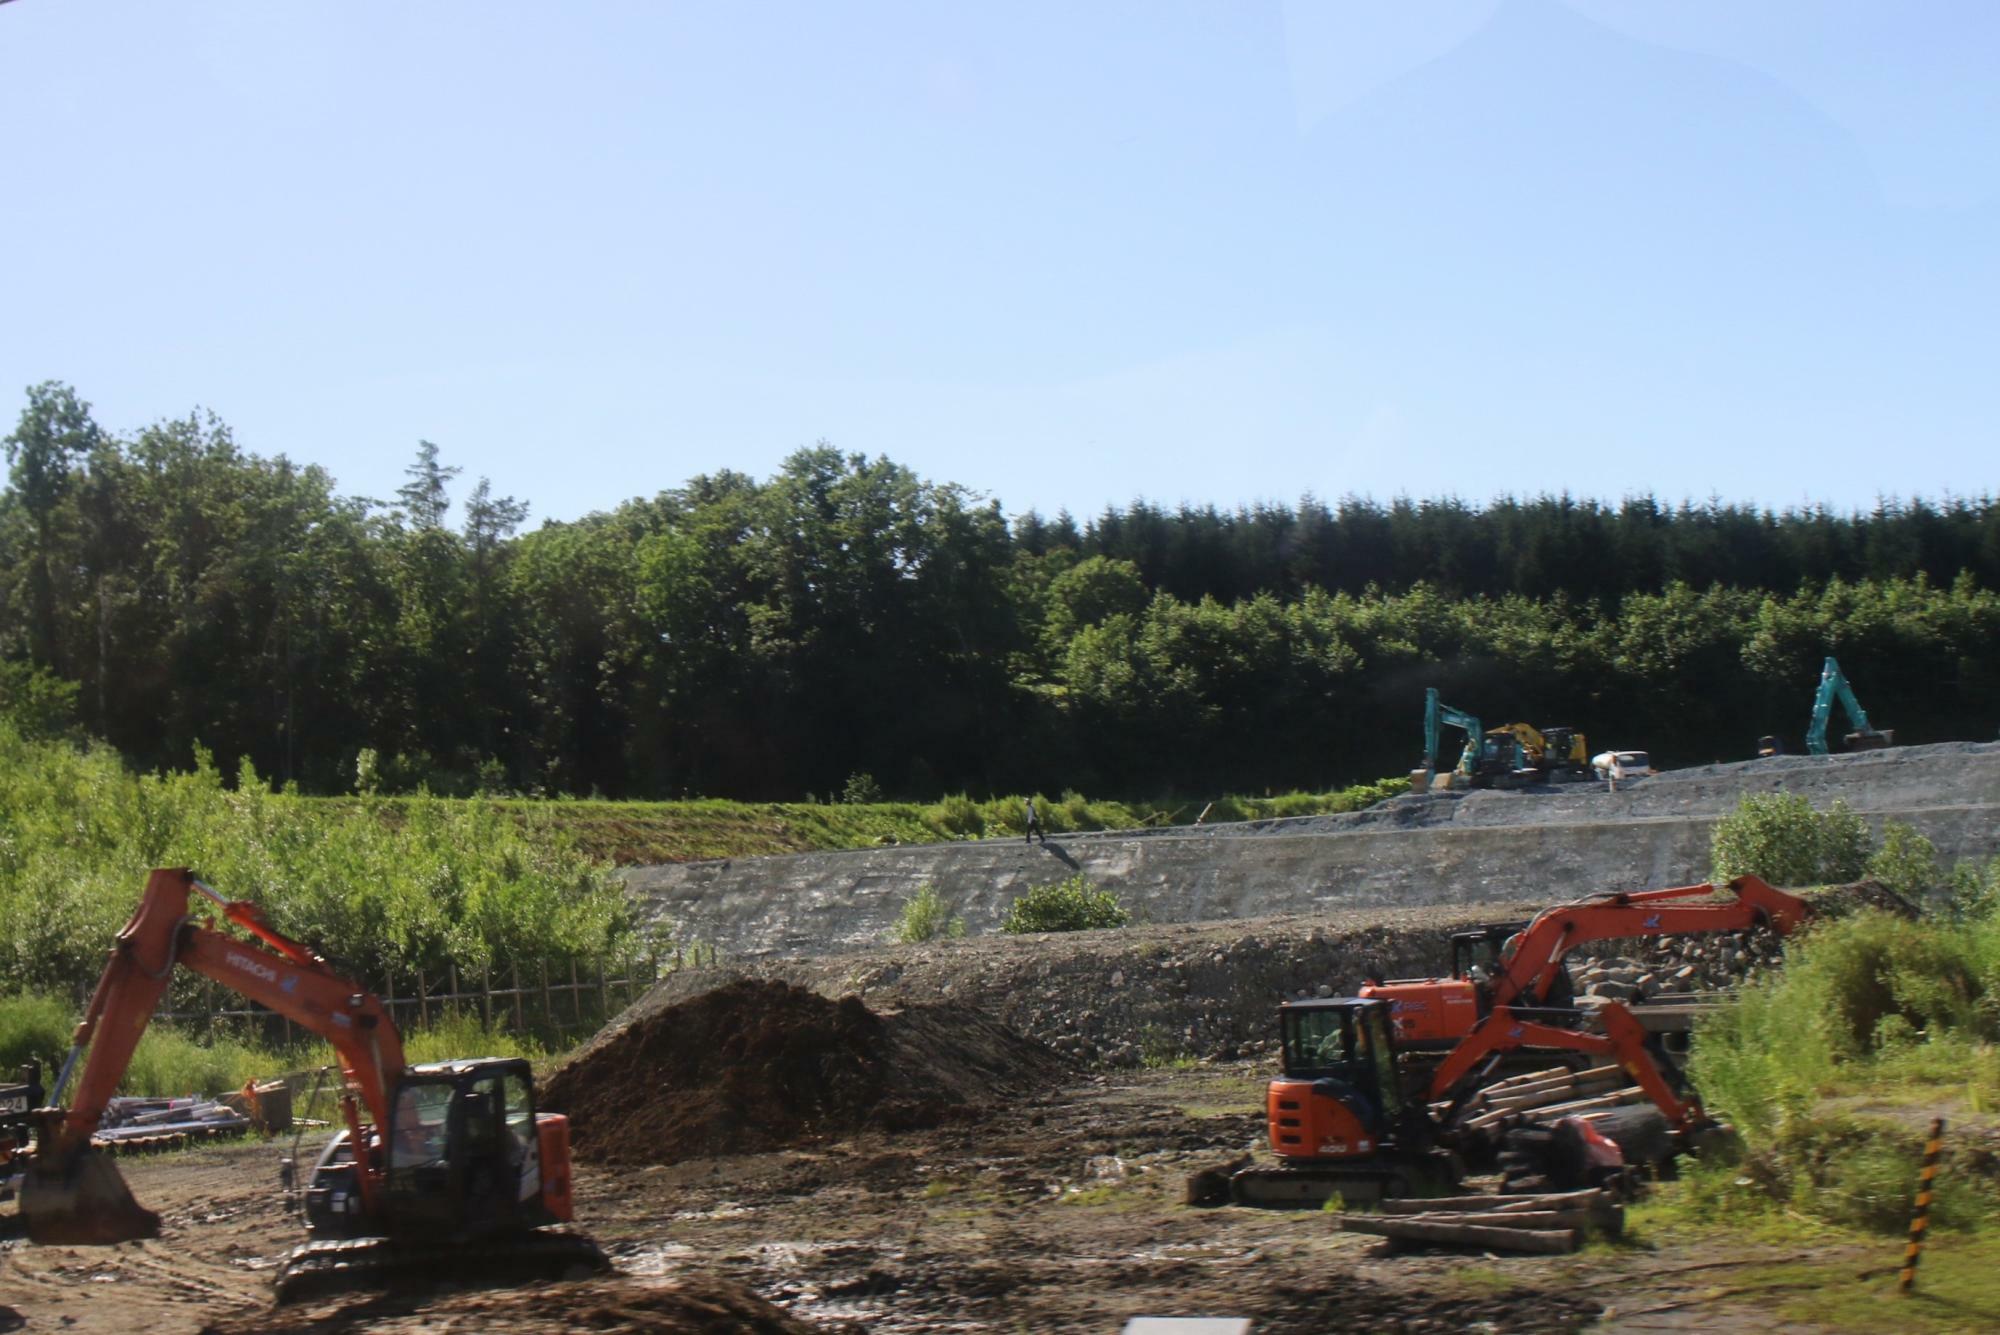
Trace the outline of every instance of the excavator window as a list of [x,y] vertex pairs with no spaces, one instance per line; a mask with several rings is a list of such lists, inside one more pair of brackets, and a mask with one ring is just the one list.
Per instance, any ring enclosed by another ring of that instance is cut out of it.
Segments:
[[453,1091],[452,1083],[439,1081],[410,1081],[398,1090],[392,1116],[390,1170],[392,1177],[433,1166],[445,1160],[448,1135],[448,1118]]
[[534,1113],[528,1081],[522,1074],[508,1074],[504,1080],[506,1110],[505,1114],[506,1124],[511,1137],[520,1144],[526,1145],[535,1139]]
[[1393,1049],[1386,1014],[1377,1008],[1357,1017],[1357,1045],[1361,1055],[1373,1063],[1377,1091],[1385,1115],[1394,1120],[1400,1113],[1400,1101]]
[[1355,1058],[1350,1043],[1352,1032],[1347,1020],[1347,1012],[1341,1009],[1302,1010],[1287,1016],[1284,1035],[1287,1069],[1297,1071],[1319,1070],[1344,1065]]

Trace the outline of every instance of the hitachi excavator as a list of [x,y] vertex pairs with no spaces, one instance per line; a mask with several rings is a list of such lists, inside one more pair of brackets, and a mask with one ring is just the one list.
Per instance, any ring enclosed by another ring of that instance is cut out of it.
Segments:
[[[335,1048],[344,1079],[340,1129],[319,1158],[302,1197],[310,1241],[292,1252],[276,1277],[281,1299],[324,1286],[371,1283],[399,1272],[434,1273],[468,1262],[507,1278],[548,1278],[608,1264],[591,1240],[558,1227],[572,1217],[568,1119],[536,1111],[531,1067],[520,1059],[474,1059],[409,1066],[393,1022],[378,997],[337,974],[320,955],[272,928],[254,903],[226,899],[184,869],[152,871],[140,904],[115,942],[49,1100],[56,1105],[83,1050],[88,1052],[68,1110],[55,1105],[36,1112],[36,1146],[21,1188],[20,1212],[33,1242],[50,1244],[110,1244],[158,1235],[159,1217],[136,1202],[113,1161],[90,1141],[177,964],[219,982],[321,1036]],[[189,914],[193,893],[200,893],[252,942]]]
[[1401,1196],[1447,1193],[1460,1181],[1464,1164],[1445,1124],[1432,1116],[1429,1104],[1458,1096],[1474,1072],[1494,1057],[1524,1048],[1575,1052],[1618,1064],[1660,1110],[1674,1132],[1693,1133],[1709,1123],[1699,1103],[1650,1052],[1646,1030],[1625,1006],[1609,1002],[1596,1011],[1601,1033],[1564,1027],[1500,1005],[1488,1013],[1436,1068],[1421,1099],[1403,1089],[1386,1001],[1364,998],[1332,998],[1285,1003],[1278,1011],[1284,1073],[1267,1088],[1266,1111],[1269,1142],[1279,1167],[1248,1167],[1229,1177],[1229,1195],[1236,1204],[1271,1206],[1318,1205],[1337,1194],[1350,1204]]
[[1572,991],[1564,957],[1581,944],[1603,940],[1745,931],[1764,927],[1787,936],[1808,916],[1807,903],[1748,874],[1727,883],[1733,900],[1714,902],[1719,887],[1709,884],[1603,895],[1549,908],[1526,924],[1499,924],[1453,935],[1453,972],[1449,978],[1403,979],[1367,983],[1358,996],[1389,1002],[1391,1024],[1400,1048],[1406,1051],[1447,1048],[1469,1035],[1481,1018],[1497,1006],[1538,1008],[1569,1005]]
[[[1350,1202],[1448,1190],[1460,1177],[1460,1156],[1428,1105],[1461,1096],[1475,1074],[1503,1055],[1526,1049],[1572,1052],[1618,1064],[1679,1133],[1695,1132],[1708,1123],[1699,1102],[1653,1054],[1650,1036],[1627,1006],[1607,1001],[1594,1010],[1594,1031],[1578,1027],[1579,1013],[1550,1008],[1565,953],[1580,941],[1746,928],[1762,924],[1788,933],[1806,917],[1805,903],[1747,875],[1731,882],[1733,904],[1676,904],[1715,891],[1712,884],[1608,896],[1550,909],[1522,928],[1493,979],[1411,980],[1363,988],[1364,996],[1288,1002],[1278,1010],[1283,1074],[1269,1083],[1265,1102],[1269,1143],[1280,1167],[1244,1169],[1230,1179],[1231,1198],[1241,1205],[1315,1204],[1337,1193]],[[1449,1043],[1421,1098],[1408,1094],[1398,1059],[1405,1051],[1437,1047]]]

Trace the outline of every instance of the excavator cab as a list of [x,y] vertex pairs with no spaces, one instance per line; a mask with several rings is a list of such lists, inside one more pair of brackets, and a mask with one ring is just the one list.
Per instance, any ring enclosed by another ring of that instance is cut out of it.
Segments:
[[1278,1010],[1284,1074],[1270,1083],[1267,1093],[1268,1136],[1279,1167],[1248,1166],[1230,1177],[1230,1198],[1238,1204],[1281,1207],[1320,1206],[1335,1193],[1351,1203],[1444,1190],[1458,1181],[1458,1165],[1433,1145],[1426,1107],[1405,1097],[1398,1084],[1396,1042],[1387,1002],[1358,997],[1288,1002]]
[[1394,1047],[1387,1003],[1357,998],[1338,998],[1288,1003],[1279,1012],[1284,1077],[1270,1084],[1266,1104],[1273,1153],[1290,1158],[1348,1158],[1373,1154],[1402,1116],[1403,1100],[1397,1084]]
[[1451,935],[1452,978],[1463,979],[1472,977],[1475,969],[1482,970],[1488,978],[1505,968],[1503,949],[1507,940],[1525,930],[1529,924],[1526,920],[1488,925],[1456,932]]
[[477,1059],[411,1066],[396,1085],[383,1138],[386,1169],[380,1218],[364,1222],[353,1156],[345,1135],[337,1136],[321,1157],[306,1191],[306,1219],[313,1233],[338,1237],[380,1232],[393,1236],[464,1240],[487,1234],[511,1232],[569,1219],[567,1119],[535,1112],[530,1064],[520,1059]]

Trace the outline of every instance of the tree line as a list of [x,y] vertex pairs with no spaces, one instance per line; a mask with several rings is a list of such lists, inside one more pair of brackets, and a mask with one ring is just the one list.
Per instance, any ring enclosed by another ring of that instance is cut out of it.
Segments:
[[1475,506],[1454,499],[1166,510],[1140,502],[1087,521],[1005,513],[999,503],[877,457],[803,448],[764,481],[723,470],[574,522],[527,528],[528,506],[478,481],[453,505],[458,471],[422,442],[393,501],[343,496],[323,469],[243,450],[223,421],[201,412],[122,435],[104,430],[70,387],[36,385],[6,442],[10,486],[0,498],[0,695],[21,725],[101,736],[143,768],[187,767],[200,747],[312,792],[417,788],[646,797],[831,795],[862,772],[896,795],[1022,790],[1146,793],[1329,787],[1406,769],[1418,758],[1424,686],[1493,722],[1573,723],[1601,744],[1648,749],[1668,762],[1742,758],[1766,731],[1800,738],[1821,655],[1837,652],[1872,715],[1908,740],[1993,736],[2000,677],[2000,505],[1990,497],[1881,505],[1863,514],[1536,497]]

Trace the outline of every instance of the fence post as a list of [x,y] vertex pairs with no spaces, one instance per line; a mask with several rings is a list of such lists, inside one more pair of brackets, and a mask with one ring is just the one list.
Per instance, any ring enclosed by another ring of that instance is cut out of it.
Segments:
[[455,960],[448,964],[449,991],[448,996],[450,1013],[455,1016],[458,1011],[458,1004],[460,992],[458,975]]
[[539,967],[542,999],[543,1003],[543,1023],[553,1030],[557,1023],[553,1020],[552,1003],[547,960],[545,956],[539,958]]
[[582,1013],[580,995],[580,985],[578,979],[577,963],[573,955],[570,960],[570,987],[572,1002],[573,1022],[580,1024],[582,1020]]
[[609,1015],[609,1009],[604,956],[600,954],[596,960],[596,979],[600,1010],[606,1019]]
[[417,974],[420,1014],[420,1025],[427,1028],[429,1024],[427,976],[424,971],[420,969]]
[[517,1034],[525,1029],[523,1005],[517,960],[510,960],[511,989],[513,993],[514,1024]]
[[483,964],[481,976],[482,982],[482,1017],[484,1026],[489,1032],[492,1028],[492,995],[490,973],[490,964]]
[[1928,1222],[1927,1216],[1933,1197],[1933,1183],[1938,1171],[1945,1121],[1941,1116],[1932,1122],[1919,1175],[1904,1263],[1899,1278],[1899,1291],[1907,1293],[1913,1290]]

